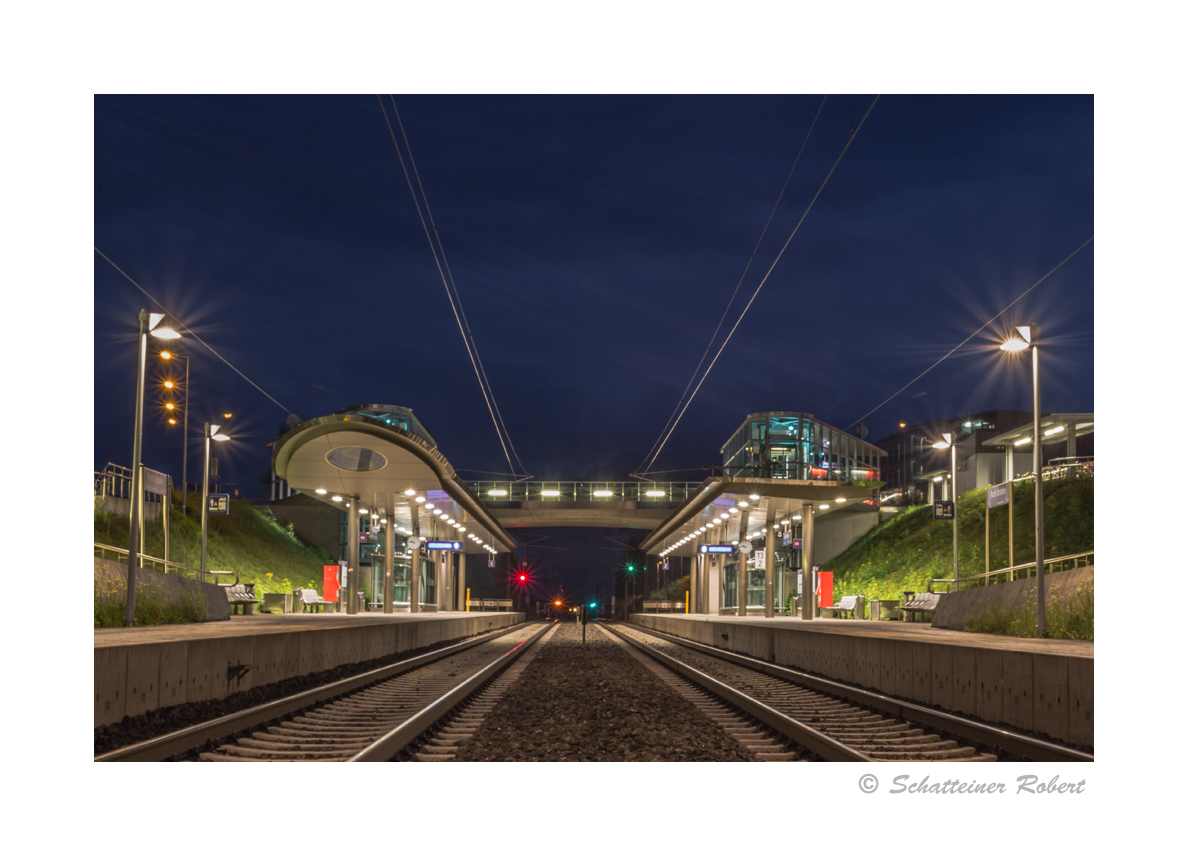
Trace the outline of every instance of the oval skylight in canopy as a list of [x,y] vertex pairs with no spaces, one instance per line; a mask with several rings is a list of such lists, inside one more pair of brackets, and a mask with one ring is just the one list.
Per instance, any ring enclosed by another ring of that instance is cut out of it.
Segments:
[[338,447],[326,453],[326,460],[333,466],[344,471],[357,472],[364,472],[380,470],[388,464],[387,459],[379,452],[373,449],[354,447]]

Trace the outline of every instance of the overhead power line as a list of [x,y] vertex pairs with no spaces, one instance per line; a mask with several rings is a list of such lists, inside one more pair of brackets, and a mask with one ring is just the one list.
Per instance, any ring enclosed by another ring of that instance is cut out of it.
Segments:
[[660,434],[638,469],[642,471],[655,460],[654,452],[665,437],[679,410],[713,346],[743,282],[755,258],[793,175],[828,97],[824,96],[784,184],[753,250],[738,281],[730,299],[717,325],[699,362]]
[[849,429],[887,404],[914,384],[942,362],[951,356],[958,350],[1005,313],[1094,240],[1092,236],[1079,247],[994,316],[987,321],[969,336],[909,382],[878,405],[845,427]]
[[754,301],[765,284],[836,169],[879,99],[878,94],[871,103],[827,174],[763,278],[756,287],[751,297],[707,368],[675,420],[642,472],[647,472],[647,468],[658,458],[663,447],[694,398]]
[[134,280],[95,246],[94,250],[98,254],[155,304],[177,321],[180,327],[189,335],[205,347],[220,360],[243,378],[267,398],[287,413],[292,413],[225,358],[193,331],[184,325],[178,316],[167,308]]
[[[510,470],[518,474],[518,481],[530,479],[508,435],[480,358],[462,307],[461,298],[453,281],[438,230],[433,222],[432,214],[394,99],[390,96],[394,112],[405,143],[421,195],[415,190],[400,146],[382,98],[377,97],[424,230],[470,360]],[[518,472],[512,462],[513,456],[521,467]],[[426,211],[422,213],[422,201]],[[429,223],[425,222],[428,214]]]

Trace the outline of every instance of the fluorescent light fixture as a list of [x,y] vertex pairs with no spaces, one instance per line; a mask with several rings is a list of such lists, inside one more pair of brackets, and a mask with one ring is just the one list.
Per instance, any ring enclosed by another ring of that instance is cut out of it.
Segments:
[[507,491],[503,489],[492,489],[488,491],[488,496],[498,496],[500,497],[507,496]]
[[1029,443],[1033,441],[1033,437],[1026,437],[1015,442],[1013,446],[1018,446]]
[[1066,430],[1066,426],[1062,425],[1044,432],[1044,436],[1048,436],[1059,433]]
[[426,503],[425,507],[428,511],[434,509],[434,504],[430,503]]
[[753,501],[757,501],[760,499],[760,495],[756,494],[749,495],[749,499]]
[[343,498],[339,495],[333,495],[331,499],[335,502],[341,502]]
[[820,504],[818,508],[824,510],[830,508],[829,504]]
[[661,497],[665,496],[665,492],[656,490],[645,491],[645,495],[649,497]]
[[745,501],[740,501],[737,505],[742,508],[746,508],[750,505]]
[[561,495],[559,490],[550,489],[541,491],[541,496],[550,497],[557,497]]
[[934,477],[933,482],[939,482],[943,481],[941,476],[936,476],[938,477]]
[[839,498],[835,498],[835,503],[840,504],[841,504],[845,503],[846,499],[845,497],[837,497]]
[[593,496],[598,497],[609,497],[613,496],[613,492],[608,490],[597,490],[593,492]]
[[412,496],[416,493],[415,489],[409,489],[404,492],[405,496]]
[[418,503],[423,503],[425,500],[425,498],[421,496],[417,496],[414,501]]

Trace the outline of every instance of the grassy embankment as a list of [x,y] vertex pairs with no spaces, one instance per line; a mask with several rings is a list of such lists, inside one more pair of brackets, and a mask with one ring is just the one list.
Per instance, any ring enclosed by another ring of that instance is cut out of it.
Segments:
[[[953,577],[952,523],[933,520],[931,506],[911,508],[872,529],[850,548],[824,565],[834,573],[834,595],[864,594],[869,598],[901,598],[903,591],[925,591],[932,579]],[[1044,496],[1045,556],[1055,557],[1093,550],[1094,517],[1093,478],[1046,482]],[[958,571],[960,578],[985,571],[986,488],[959,495],[957,505],[959,558]],[[1034,483],[1022,482],[1014,486],[1014,561],[1019,565],[1035,558]],[[1007,507],[990,510],[991,569],[1009,566]]]
[[[291,529],[277,524],[269,509],[260,509],[244,501],[232,501],[229,515],[208,515],[207,569],[238,571],[240,583],[254,583],[257,597],[266,592],[291,592],[298,587],[322,591],[323,565],[334,562],[326,554],[294,535]],[[195,497],[188,498],[188,516],[180,515],[180,494],[175,492],[170,518],[170,560],[197,568],[201,552],[201,520]],[[126,549],[129,535],[128,517],[95,511],[94,541]],[[164,549],[161,522],[146,522],[146,554],[162,558]]]
[[[905,591],[925,592],[933,579],[953,577],[952,524],[933,520],[931,507],[925,506],[908,510],[877,526],[839,556],[824,565],[834,573],[834,598],[859,593],[871,598],[899,599]],[[1045,556],[1056,557],[1094,550],[1094,515],[1093,478],[1085,477],[1046,482],[1044,494]],[[985,571],[986,488],[958,496],[959,547],[958,572],[960,578]],[[1047,635],[1078,639],[1093,639],[1093,590],[1087,587],[1062,604],[1051,598],[1046,608]],[[1014,485],[1014,562],[1020,565],[1035,557],[1034,482],[1021,482]],[[966,629],[1027,636],[1035,625],[1035,605],[1014,614],[1001,611],[974,618]],[[1007,507],[990,510],[991,570],[1009,566]]]

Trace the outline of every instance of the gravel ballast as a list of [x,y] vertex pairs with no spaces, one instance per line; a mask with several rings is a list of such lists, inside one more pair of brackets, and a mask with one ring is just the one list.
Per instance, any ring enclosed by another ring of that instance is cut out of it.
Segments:
[[666,687],[621,646],[593,625],[587,626],[585,648],[580,625],[568,621],[561,625],[471,738],[457,748],[456,761],[669,761],[673,762],[754,761],[751,755],[712,721]]

